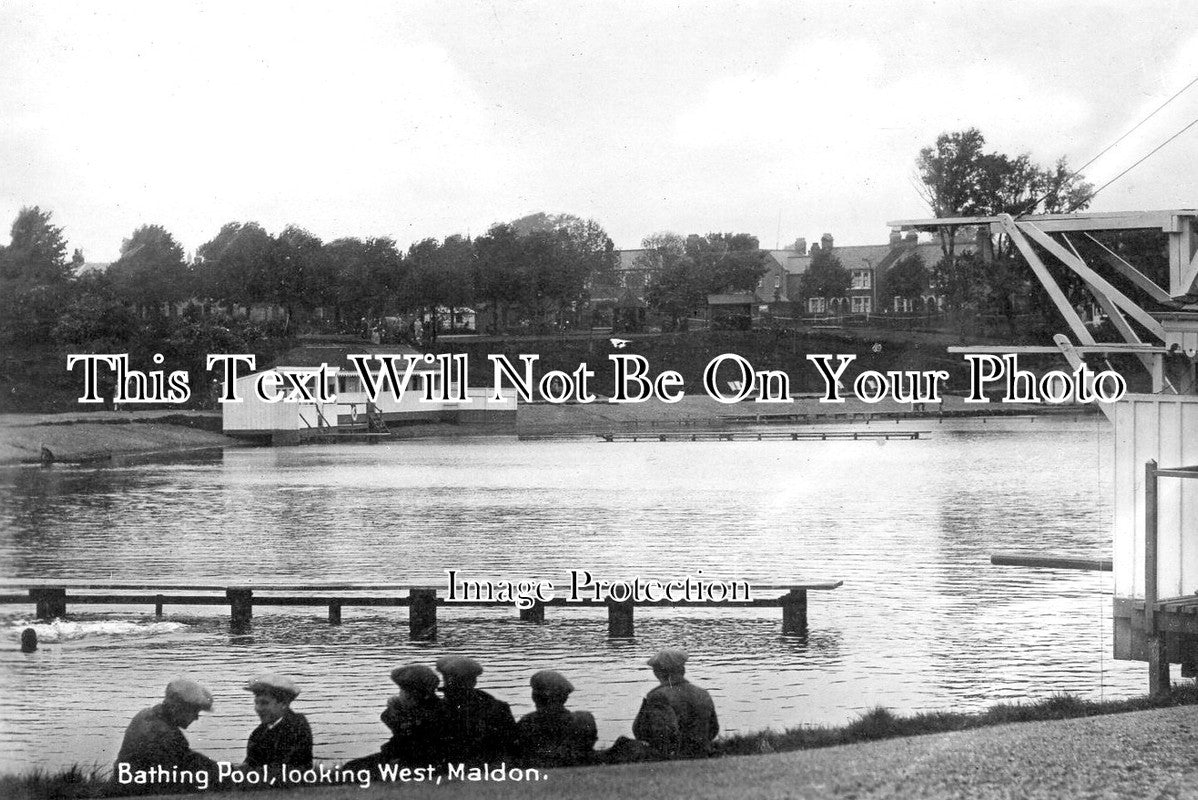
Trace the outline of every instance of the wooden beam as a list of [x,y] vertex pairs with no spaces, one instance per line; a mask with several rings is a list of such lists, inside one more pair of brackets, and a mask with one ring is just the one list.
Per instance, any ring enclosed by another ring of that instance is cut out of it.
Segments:
[[1140,288],[1149,294],[1152,299],[1159,303],[1169,303],[1172,299],[1168,292],[1124,259],[1112,251],[1087,232],[1085,236],[1102,249],[1104,258],[1110,266],[1117,270]]
[[1179,217],[1178,222],[1178,232],[1170,235],[1175,239],[1170,244],[1170,265],[1173,284],[1170,288],[1172,294],[1177,297],[1195,293],[1198,282],[1198,243],[1195,230],[1195,219],[1191,217]]
[[1083,345],[1095,345],[1096,341],[1084,324],[1058,285],[1024,235],[1010,215],[1001,215],[1001,220],[1004,230],[1023,255],[1071,329]]
[[1112,559],[1087,557],[1048,555],[1035,555],[1012,553],[997,553],[991,555],[991,564],[1001,566],[1014,566],[1059,569],[1072,569],[1109,572],[1113,570]]
[[[1158,229],[1168,233],[1176,232],[1179,218],[1198,216],[1198,210],[1190,209],[1167,210],[1058,214],[1024,215],[1019,220],[1033,222],[1050,232],[1134,229]],[[997,216],[955,217],[891,221],[886,223],[888,227],[932,231],[939,227],[952,226],[965,226],[1001,223],[1006,215]]]
[[[1143,345],[1141,339],[1124,317],[1118,308],[1109,298],[1090,282],[1086,280],[1086,286],[1106,314],[1116,329],[1126,342],[1135,345]],[[1148,372],[1152,379],[1153,392],[1161,392],[1165,381],[1163,369],[1163,358],[1137,353],[1137,357]],[[1076,259],[1084,261],[1068,236],[1063,234],[1063,239]]]
[[[1075,371],[1082,367],[1085,363],[1072,344],[1065,336],[1059,334],[1053,337],[1055,342],[1070,365]],[[1113,423],[1115,419],[1113,404],[1098,402],[1096,404],[1100,411]]]
[[1024,231],[1036,241],[1087,282],[1105,294],[1133,318],[1161,340],[1165,339],[1164,327],[1143,309],[1095,272],[1083,261],[1069,252],[1042,230],[1029,223],[1016,223],[1020,229]]

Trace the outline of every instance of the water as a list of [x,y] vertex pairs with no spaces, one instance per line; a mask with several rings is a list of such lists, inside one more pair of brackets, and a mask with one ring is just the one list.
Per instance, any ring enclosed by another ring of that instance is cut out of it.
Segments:
[[318,758],[337,759],[371,752],[389,735],[377,717],[394,687],[387,678],[391,667],[452,652],[474,654],[487,668],[479,684],[512,704],[517,716],[532,709],[526,680],[536,669],[558,667],[578,686],[570,706],[594,711],[603,744],[628,731],[641,697],[654,683],[643,660],[660,646],[681,645],[691,650],[690,677],[713,693],[726,732],[844,722],[879,704],[900,711],[981,708],[1000,700],[1025,700],[1065,691],[1093,698],[1129,696],[1144,691],[1143,665],[1110,660],[1110,574],[990,566],[990,553],[1015,550],[1109,556],[1111,456],[1108,425],[1098,416],[1080,420],[1012,419],[929,424],[933,437],[916,441],[645,443],[517,442],[507,438],[228,451],[216,460],[102,469],[22,469],[0,474],[0,559],[4,577],[273,583],[339,581],[444,584],[446,568],[480,579],[546,579],[562,586],[573,568],[611,579],[707,577],[764,584],[843,579],[837,591],[810,593],[808,637],[781,637],[780,609],[639,609],[634,641],[608,641],[604,611],[549,608],[544,626],[518,623],[514,608],[441,610],[438,643],[411,643],[406,638],[406,609],[345,609],[343,626],[328,626],[324,609],[257,609],[251,635],[230,635],[226,608],[170,608],[161,622],[147,608],[74,606],[69,621],[37,625],[44,645],[34,654],[19,653],[15,640],[32,615],[29,606],[3,608],[0,630],[0,769],[111,763],[131,714],[156,701],[170,677],[187,672],[213,689],[217,709],[187,730],[193,746],[217,758],[239,760],[256,719],[244,681],[261,670],[288,672],[304,690],[294,706],[311,719]]

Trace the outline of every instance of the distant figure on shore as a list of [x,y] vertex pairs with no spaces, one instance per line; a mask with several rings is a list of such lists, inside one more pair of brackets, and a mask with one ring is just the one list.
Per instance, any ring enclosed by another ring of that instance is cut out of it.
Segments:
[[20,639],[21,645],[21,651],[25,653],[31,653],[36,651],[38,647],[38,636],[36,630],[30,626],[22,630]]
[[392,732],[392,738],[385,742],[377,754],[353,760],[343,765],[346,770],[375,769],[381,764],[394,764],[413,767],[442,763],[445,759],[444,733],[445,729],[444,702],[435,694],[441,678],[431,669],[418,663],[394,669],[390,676],[401,691],[390,698],[380,718]]
[[262,723],[251,732],[247,744],[245,766],[252,768],[268,767],[276,770],[285,764],[290,767],[306,768],[311,766],[313,758],[313,740],[309,724],[305,716],[292,710],[291,705],[300,692],[294,681],[284,675],[266,674],[252,679],[244,688],[254,694],[254,709]]
[[685,664],[688,659],[687,652],[669,647],[660,651],[647,661],[660,685],[647,694],[633,724],[633,733],[637,740],[647,743],[657,758],[702,758],[710,755],[712,742],[720,730],[714,704],[708,692],[687,681],[685,677]]
[[569,710],[564,706],[575,687],[557,671],[545,670],[535,673],[530,680],[532,697],[536,710],[522,717],[517,724],[517,746],[520,764],[531,767],[561,767],[595,763],[594,745],[598,737],[595,719],[590,712]]
[[459,656],[445,656],[437,661],[436,667],[444,679],[445,721],[445,759],[447,763],[474,765],[510,761],[514,753],[516,727],[510,706],[484,691],[475,688],[478,677],[484,670],[475,659]]
[[211,693],[201,685],[187,678],[176,678],[167,685],[163,702],[136,713],[126,731],[113,771],[114,794],[155,794],[206,789],[216,781],[216,761],[192,750],[182,731],[198,718],[201,710],[211,711],[213,699]]

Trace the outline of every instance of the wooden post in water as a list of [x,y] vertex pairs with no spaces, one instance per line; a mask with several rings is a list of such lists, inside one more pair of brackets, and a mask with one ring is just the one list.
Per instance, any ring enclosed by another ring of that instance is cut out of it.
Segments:
[[608,638],[632,638],[634,634],[634,605],[631,600],[619,602],[609,600],[607,604],[608,608]]
[[342,604],[339,602],[330,602],[328,612],[328,620],[330,625],[340,625],[342,622]]
[[413,588],[409,594],[409,638],[414,641],[432,641],[436,639],[437,631],[437,597],[435,589]]
[[807,593],[805,589],[792,589],[782,598],[783,620],[782,631],[783,635],[806,635],[808,631],[807,604]]
[[538,601],[533,601],[533,605],[529,608],[519,610],[519,620],[540,624],[544,623],[545,617],[545,608],[544,604]]
[[252,626],[253,605],[252,601],[253,593],[252,589],[244,588],[228,588],[226,592],[226,596],[230,603],[231,611],[230,629],[232,633],[239,634],[248,632]]
[[1145,467],[1145,552],[1144,625],[1148,643],[1149,669],[1149,696],[1159,696],[1168,693],[1170,688],[1170,669],[1168,657],[1166,636],[1158,632],[1156,622],[1158,557],[1158,491],[1157,461],[1149,460]]
[[52,587],[39,587],[30,590],[30,597],[35,601],[36,607],[35,617],[39,620],[48,620],[66,615],[66,588]]
[[155,597],[155,615],[157,619],[161,619],[163,617],[164,603],[164,599],[162,594],[157,594]]

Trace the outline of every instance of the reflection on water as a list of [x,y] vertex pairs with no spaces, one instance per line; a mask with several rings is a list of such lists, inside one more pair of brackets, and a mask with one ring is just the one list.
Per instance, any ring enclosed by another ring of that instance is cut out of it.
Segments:
[[476,654],[487,668],[480,682],[522,712],[532,710],[526,679],[536,669],[559,667],[579,686],[571,705],[595,711],[603,742],[626,732],[652,677],[643,660],[657,647],[680,644],[692,650],[692,677],[713,692],[726,731],[842,721],[878,704],[902,711],[970,707],[1067,691],[1094,697],[1134,695],[1143,689],[1142,667],[1109,660],[1109,574],[991,567],[988,555],[1006,549],[1109,555],[1110,452],[1104,420],[1081,421],[1009,420],[932,425],[932,438],[918,441],[640,443],[516,442],[506,439],[230,451],[216,461],[106,469],[23,469],[0,474],[0,560],[6,577],[193,580],[265,583],[315,581],[443,583],[446,568],[480,579],[549,579],[562,586],[573,568],[605,578],[709,576],[760,583],[844,579],[841,590],[811,593],[809,637],[781,637],[780,610],[638,610],[635,641],[607,641],[604,611],[549,608],[544,626],[518,623],[514,609],[443,610],[438,643],[407,642],[405,609],[345,609],[343,626],[328,626],[321,609],[256,609],[252,635],[232,638],[219,609],[169,609],[165,626],[140,610],[83,608],[34,654],[20,654],[14,642],[29,608],[9,607],[0,664],[0,768],[111,761],[130,715],[155,699],[171,676],[186,671],[214,689],[218,708],[187,731],[194,744],[217,757],[239,759],[256,718],[242,683],[254,671],[290,672],[305,690],[295,707],[310,716],[320,758],[338,758],[367,753],[387,737],[377,715],[393,687],[386,677],[393,666],[453,652]]

